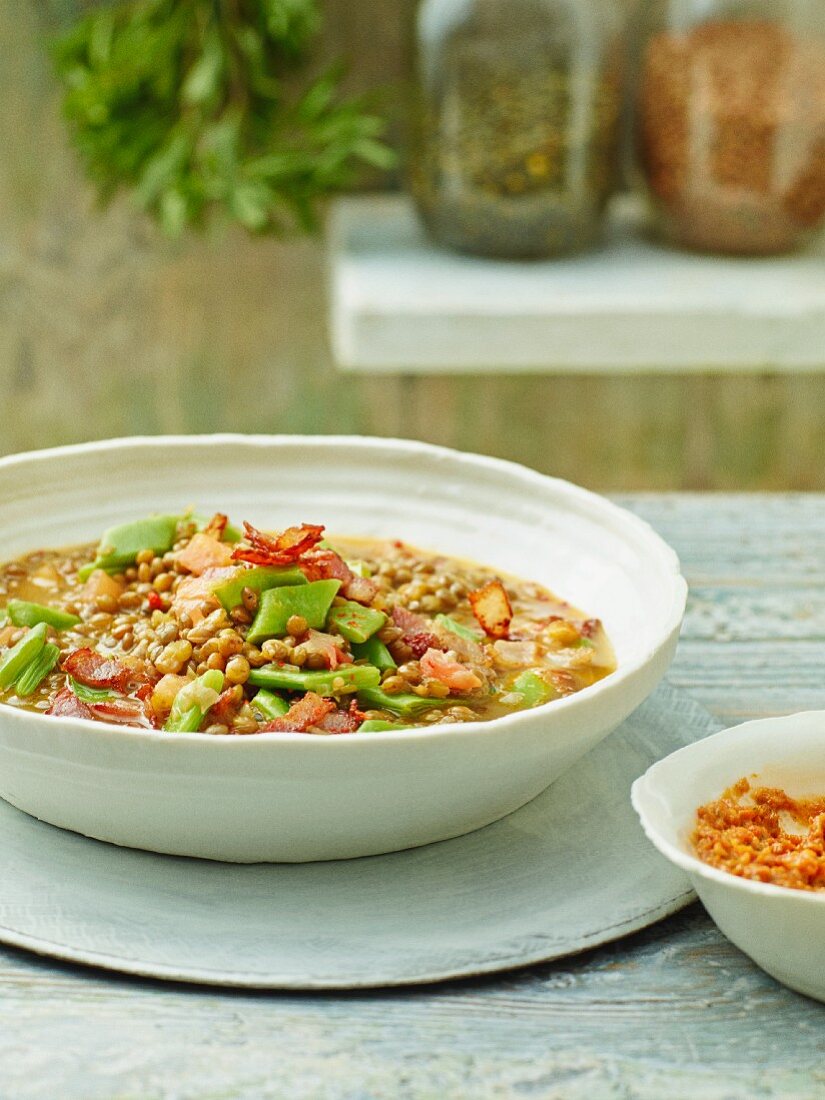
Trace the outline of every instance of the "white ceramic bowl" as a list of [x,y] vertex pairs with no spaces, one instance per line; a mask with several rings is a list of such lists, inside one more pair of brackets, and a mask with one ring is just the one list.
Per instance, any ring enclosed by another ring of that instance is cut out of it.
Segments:
[[652,691],[673,658],[687,591],[674,552],[643,522],[596,495],[512,464],[411,442],[357,437],[252,437],[226,436],[122,439],[0,459],[0,551],[5,559],[38,547],[94,541],[111,523],[194,504],[205,513],[218,509],[267,529],[304,521],[325,523],[330,533],[398,537],[412,544],[466,557],[542,583],[604,622],[617,652],[619,671],[575,696],[491,722],[345,737],[268,734],[246,737],[166,734],[41,715],[0,706],[0,797],[45,821],[121,845],[229,861],[305,861],[377,854],[457,836],[495,821],[532,799],[627,717]]
[[790,988],[825,1001],[825,894],[753,882],[708,866],[692,854],[688,842],[698,806],[716,798],[741,777],[754,777],[755,784],[782,787],[794,796],[825,794],[825,710],[750,722],[718,733],[676,752],[657,763],[633,784],[632,800],[646,834],[661,853],[686,872],[705,907],[722,932],[769,974]]

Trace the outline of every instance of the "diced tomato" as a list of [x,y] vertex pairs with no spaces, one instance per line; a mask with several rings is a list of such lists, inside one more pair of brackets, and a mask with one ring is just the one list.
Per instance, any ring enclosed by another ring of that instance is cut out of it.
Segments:
[[445,684],[451,690],[459,693],[472,691],[482,687],[483,682],[475,672],[448,656],[438,649],[428,649],[420,659],[420,666],[423,674]]
[[148,606],[150,611],[161,610],[163,609],[163,601],[159,593],[152,589],[148,594],[147,598]]
[[237,561],[245,561],[257,565],[273,566],[294,564],[323,538],[324,526],[303,524],[287,528],[277,536],[270,536],[260,531],[248,523],[244,522],[245,539],[249,543],[249,547],[239,546],[232,553],[232,558]]

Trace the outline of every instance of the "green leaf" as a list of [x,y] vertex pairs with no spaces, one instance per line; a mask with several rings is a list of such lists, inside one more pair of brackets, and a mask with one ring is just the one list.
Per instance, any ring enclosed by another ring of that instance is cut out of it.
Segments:
[[165,232],[172,238],[178,237],[184,229],[188,219],[188,206],[186,198],[178,188],[169,188],[161,194],[159,210],[161,225]]
[[390,169],[396,166],[398,158],[394,150],[371,138],[363,138],[353,145],[353,153],[368,164],[380,169]]
[[180,134],[173,137],[167,146],[159,150],[157,154],[148,161],[135,190],[136,196],[141,205],[147,206],[178,177],[189,152],[188,141],[184,135]]
[[203,52],[198,60],[190,70],[182,86],[182,97],[184,101],[193,104],[202,104],[215,96],[218,91],[224,66],[224,56],[218,32],[214,29],[206,39]]
[[269,210],[272,200],[272,193],[266,185],[251,181],[246,183],[242,183],[235,187],[230,196],[230,208],[241,223],[249,229],[256,231],[261,229],[266,225],[269,218]]

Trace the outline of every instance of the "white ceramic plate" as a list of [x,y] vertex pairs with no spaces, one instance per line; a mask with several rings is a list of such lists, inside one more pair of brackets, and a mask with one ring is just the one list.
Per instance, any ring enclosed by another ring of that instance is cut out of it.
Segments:
[[0,554],[10,557],[35,548],[97,539],[108,525],[154,511],[179,512],[189,504],[275,529],[296,522],[324,522],[331,533],[398,537],[417,545],[471,558],[542,583],[604,622],[617,654],[618,670],[595,685],[551,704],[484,722],[347,737],[309,737],[291,732],[247,736],[171,735],[0,707],[0,796],[42,820],[100,839],[152,851],[241,862],[322,860],[377,854],[454,837],[497,820],[531,800],[616,727],[646,698],[664,675],[676,646],[687,591],[675,554],[647,524],[603,498],[513,464],[407,441],[362,438],[214,436],[117,440],[0,459]]
[[267,988],[350,988],[425,982],[496,971],[573,954],[640,929],[683,907],[693,896],[686,878],[647,843],[629,802],[630,783],[659,757],[719,729],[714,719],[690,698],[663,685],[622,727],[532,803],[494,825],[461,838],[392,855],[326,863],[239,866],[153,854],[115,847],[48,826],[0,802],[0,940],[44,954],[134,974],[200,983]]

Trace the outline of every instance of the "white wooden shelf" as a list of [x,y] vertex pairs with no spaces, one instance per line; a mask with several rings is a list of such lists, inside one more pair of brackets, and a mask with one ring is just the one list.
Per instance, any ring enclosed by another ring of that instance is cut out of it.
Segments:
[[626,199],[617,204],[606,244],[601,250],[574,258],[526,263],[491,261],[458,255],[434,246],[421,230],[409,200],[399,194],[340,199],[331,215],[329,269],[332,346],[341,369],[392,373],[627,371],[825,371],[825,247],[821,244],[803,255],[773,259],[729,259],[682,253],[651,242],[641,231],[639,208]]

